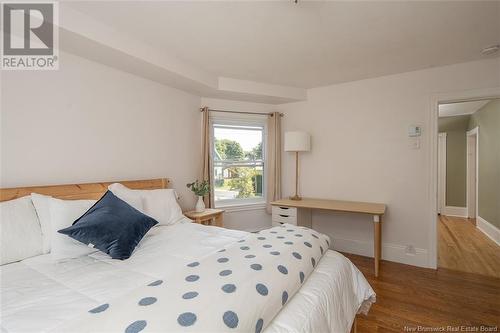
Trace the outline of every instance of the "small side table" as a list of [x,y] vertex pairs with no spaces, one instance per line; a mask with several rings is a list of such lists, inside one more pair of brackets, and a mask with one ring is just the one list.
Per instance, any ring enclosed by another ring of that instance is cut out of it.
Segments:
[[220,209],[206,209],[202,212],[189,211],[184,213],[185,216],[191,219],[196,223],[207,225],[214,225],[219,227],[223,227],[223,216],[224,210]]

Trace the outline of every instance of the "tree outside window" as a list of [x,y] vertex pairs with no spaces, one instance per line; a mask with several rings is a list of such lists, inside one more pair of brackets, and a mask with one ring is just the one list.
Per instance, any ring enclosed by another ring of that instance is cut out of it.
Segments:
[[215,199],[216,203],[225,203],[239,201],[242,203],[247,199],[263,199],[263,176],[264,166],[262,145],[264,127],[232,126],[214,124],[214,185]]

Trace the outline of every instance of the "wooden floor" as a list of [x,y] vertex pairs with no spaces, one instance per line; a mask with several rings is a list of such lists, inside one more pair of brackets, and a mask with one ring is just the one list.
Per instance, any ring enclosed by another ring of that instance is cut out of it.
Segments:
[[[424,332],[417,327],[432,328],[444,327],[444,332],[451,331],[447,326],[460,326],[477,327],[476,331],[471,330],[467,332],[480,332],[481,325],[492,326],[498,326],[496,332],[500,332],[500,278],[451,270],[443,268],[436,270],[422,268],[384,261],[382,261],[379,277],[375,278],[373,272],[373,259],[349,254],[345,254],[363,273],[377,294],[377,301],[372,307],[368,316],[358,315],[357,333],[396,332],[411,332],[413,328],[417,332]],[[459,327],[457,332],[466,332]]]
[[442,214],[438,219],[438,267],[450,269],[459,271],[491,276],[500,278],[500,247],[475,227],[474,221],[464,218],[444,216]]
[[[444,332],[452,331],[458,326],[457,332],[466,331],[467,327],[475,327],[481,333],[481,326],[498,328],[493,332],[500,332],[500,248],[475,227],[474,222],[466,219],[441,216],[438,225],[439,262],[437,270],[428,269],[382,261],[379,278],[375,278],[373,272],[373,259],[349,254],[345,254],[363,273],[377,294],[377,301],[372,307],[368,316],[358,316],[357,333],[392,332],[410,332],[414,329],[419,332],[444,327]],[[474,332],[474,328],[468,330]]]

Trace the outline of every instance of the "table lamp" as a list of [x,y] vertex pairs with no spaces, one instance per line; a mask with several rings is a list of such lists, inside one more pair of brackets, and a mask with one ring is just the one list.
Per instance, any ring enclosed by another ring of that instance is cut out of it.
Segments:
[[295,191],[295,195],[289,198],[292,200],[300,200],[302,199],[298,194],[299,165],[298,152],[310,151],[310,135],[307,133],[299,131],[291,131],[285,132],[284,141],[284,150],[288,152],[295,152],[296,160],[296,168]]

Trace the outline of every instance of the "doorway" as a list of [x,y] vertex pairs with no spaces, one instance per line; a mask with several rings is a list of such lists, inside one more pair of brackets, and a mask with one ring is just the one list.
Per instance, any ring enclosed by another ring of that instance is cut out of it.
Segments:
[[500,225],[499,209],[490,203],[492,197],[500,203],[500,188],[495,185],[500,184],[500,165],[496,165],[500,154],[499,146],[493,145],[489,142],[500,140],[500,99],[490,97],[489,99],[460,102],[442,103],[438,106],[437,169],[437,267],[463,272],[500,277],[497,267],[500,267],[500,245],[497,238]]
[[438,214],[444,214],[445,207],[446,203],[446,152],[447,136],[446,131],[438,134]]
[[477,211],[478,202],[477,200],[478,178],[478,154],[479,142],[478,137],[479,127],[476,127],[466,132],[467,145],[466,158],[467,158],[466,167],[466,175],[467,179],[466,192],[466,197],[467,217],[473,220],[474,225],[476,225]]

